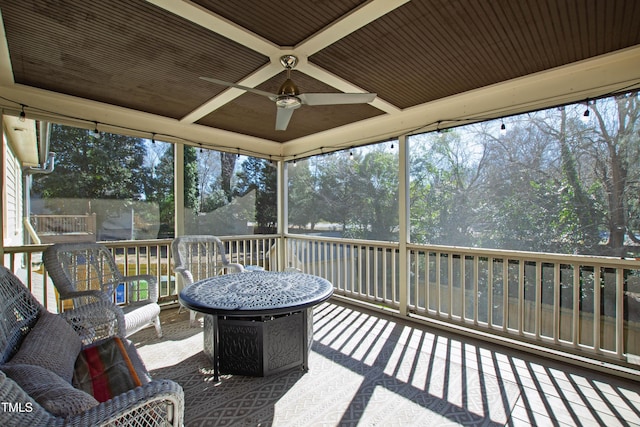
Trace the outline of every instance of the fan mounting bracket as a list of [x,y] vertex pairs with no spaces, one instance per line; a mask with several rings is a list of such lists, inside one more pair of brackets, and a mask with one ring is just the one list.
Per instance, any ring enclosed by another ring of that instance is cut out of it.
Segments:
[[294,55],[284,55],[280,57],[280,62],[283,67],[288,70],[294,69],[298,62],[298,58]]

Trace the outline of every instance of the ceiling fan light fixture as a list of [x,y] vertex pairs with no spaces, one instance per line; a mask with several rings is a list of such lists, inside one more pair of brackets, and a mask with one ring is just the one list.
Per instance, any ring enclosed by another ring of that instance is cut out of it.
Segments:
[[300,107],[301,103],[300,99],[298,97],[290,95],[281,95],[275,100],[276,104],[279,108],[294,109]]

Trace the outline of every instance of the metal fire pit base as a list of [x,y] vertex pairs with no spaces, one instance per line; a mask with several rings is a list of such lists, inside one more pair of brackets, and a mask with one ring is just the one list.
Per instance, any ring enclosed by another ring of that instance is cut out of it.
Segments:
[[204,352],[214,364],[214,336],[217,325],[219,348],[218,364],[220,373],[253,376],[267,376],[299,366],[308,371],[308,357],[313,338],[313,308],[275,316],[251,317],[238,317],[206,315],[204,319]]

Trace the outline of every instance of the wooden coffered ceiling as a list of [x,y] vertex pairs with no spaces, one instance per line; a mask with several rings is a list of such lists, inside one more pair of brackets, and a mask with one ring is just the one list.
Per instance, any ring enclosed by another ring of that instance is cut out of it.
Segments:
[[[320,0],[316,1],[168,0],[20,0],[0,0],[0,105],[7,114],[17,114],[23,106],[27,115],[119,132],[216,148],[287,158],[385,140],[420,129],[425,130],[570,102],[637,87],[640,81],[640,3],[636,0]],[[284,54],[295,54],[300,61],[291,76],[302,92],[376,92],[378,98],[365,105],[303,106],[296,110],[286,132],[274,130],[276,107],[270,99],[238,89],[230,89],[198,79],[202,75],[274,93],[287,77],[278,59]]]

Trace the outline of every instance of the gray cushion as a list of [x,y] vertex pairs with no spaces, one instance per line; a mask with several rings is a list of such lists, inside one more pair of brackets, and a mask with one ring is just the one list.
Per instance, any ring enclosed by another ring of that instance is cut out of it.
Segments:
[[75,361],[81,349],[82,343],[80,337],[62,317],[48,312],[44,312],[32,329],[25,337],[18,351],[8,363],[13,364],[24,364],[40,366],[53,372],[69,383],[72,379]]
[[66,416],[78,414],[91,408],[99,404],[99,402],[89,394],[75,388],[69,383],[53,372],[39,366],[20,364],[8,364],[1,367],[5,374],[14,381],[41,406],[46,410],[51,413],[58,416]]

